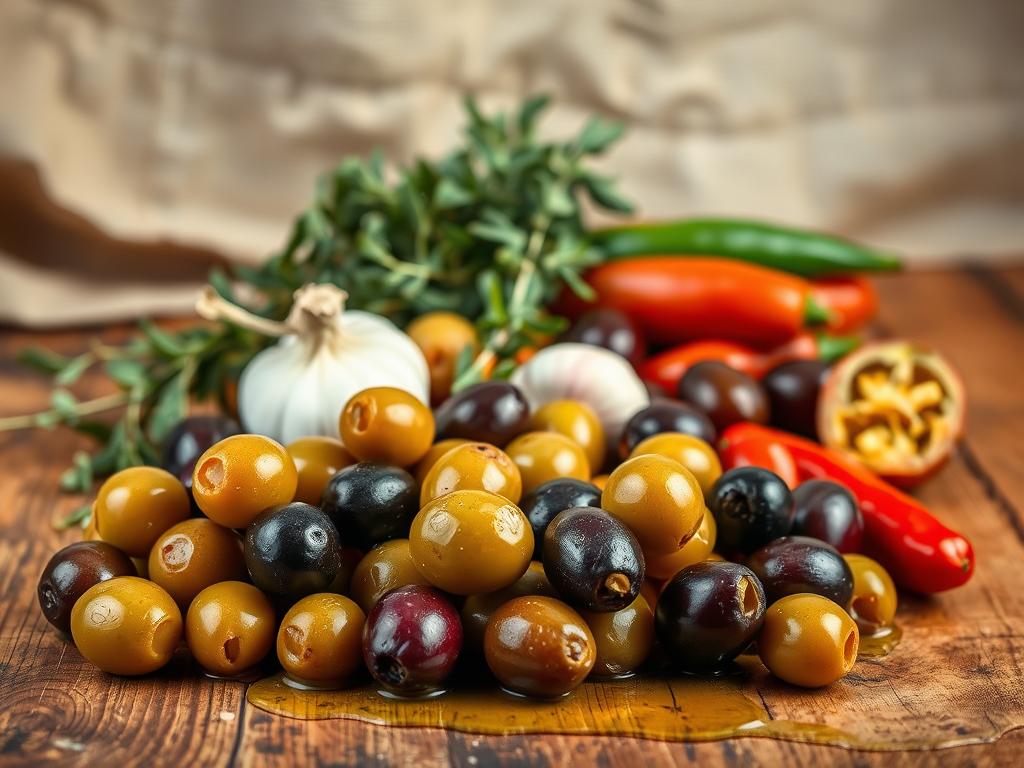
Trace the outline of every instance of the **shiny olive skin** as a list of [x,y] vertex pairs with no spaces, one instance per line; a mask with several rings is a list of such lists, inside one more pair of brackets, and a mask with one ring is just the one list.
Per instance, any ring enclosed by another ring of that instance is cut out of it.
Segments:
[[277,623],[273,605],[263,593],[251,584],[235,581],[225,581],[207,587],[198,594],[189,606],[186,619],[186,639],[192,655],[204,669],[217,675],[231,676],[243,673],[260,663],[273,646]]
[[519,469],[510,456],[500,449],[487,443],[467,442],[455,446],[436,461],[424,479],[419,492],[419,505],[423,506],[430,501],[457,490],[483,490],[503,496],[513,503],[519,503],[522,491],[522,481]]
[[301,502],[293,503],[269,509],[255,519],[245,532],[243,551],[246,565],[253,583],[268,594],[289,598],[298,598],[312,593],[325,591],[332,582],[341,566],[340,547],[337,532],[331,520],[320,509]]
[[617,310],[605,308],[592,310],[581,315],[563,337],[563,341],[588,344],[610,350],[624,357],[634,366],[638,365],[646,355],[647,347],[646,342],[639,328],[626,314]]
[[703,562],[709,558],[715,545],[717,536],[717,528],[714,517],[709,511],[705,510],[701,523],[694,535],[690,538],[678,552],[672,554],[647,557],[645,561],[645,573],[650,578],[667,580],[684,568],[699,562]]
[[293,500],[319,506],[325,488],[333,476],[342,469],[356,463],[356,460],[338,439],[324,436],[310,436],[297,439],[285,447],[294,462],[297,474],[297,486]]
[[846,675],[856,662],[860,636],[857,626],[843,608],[823,596],[812,594],[794,594],[781,599],[770,606],[765,614],[763,627],[757,643],[758,653],[765,666],[778,678],[789,683],[805,687],[820,687],[828,685]]
[[767,373],[762,380],[761,384],[769,399],[772,425],[812,439],[817,439],[816,413],[820,390],[830,371],[829,363],[818,360],[797,360],[780,364]]
[[567,602],[584,610],[603,612],[618,611],[632,603],[638,594],[644,578],[644,557],[635,536],[621,521],[599,508],[583,507],[563,511],[552,520],[544,535],[543,552],[544,569],[550,583]]
[[359,561],[353,572],[349,591],[351,596],[365,613],[369,612],[384,594],[399,587],[414,585],[430,586],[430,582],[422,575],[413,562],[408,539],[396,539],[381,544],[370,551]]
[[168,663],[182,637],[183,625],[180,609],[169,595],[160,587],[145,579],[132,576],[120,576],[97,583],[84,592],[72,609],[71,630],[75,645],[84,658],[105,672],[121,675],[142,675],[155,671]]
[[387,593],[368,614],[364,627],[362,645],[364,662],[373,677],[390,692],[405,696],[419,696],[439,690],[454,668],[462,647],[463,635],[458,613],[448,600],[432,588],[420,586],[406,586]]
[[529,404],[520,390],[512,384],[502,381],[487,381],[469,387],[449,397],[435,412],[437,439],[458,438],[487,443],[500,447],[506,445],[511,439],[527,430],[529,426],[530,411]]
[[380,462],[402,467],[411,467],[424,457],[434,440],[435,424],[433,412],[409,392],[395,387],[374,387],[357,392],[345,405],[339,418],[339,430],[342,441],[351,454],[363,462]]
[[523,576],[511,585],[503,589],[493,592],[468,596],[462,606],[461,613],[465,649],[482,655],[485,630],[492,613],[507,602],[515,598],[525,596],[545,596],[554,598],[558,596],[548,580],[542,562],[532,560]]
[[622,459],[628,458],[637,445],[651,436],[668,432],[687,434],[713,445],[717,438],[717,430],[707,415],[693,405],[670,399],[658,399],[636,412],[625,425],[619,443],[619,454]]
[[425,455],[416,465],[413,472],[414,477],[418,485],[421,487],[427,475],[437,461],[450,450],[459,445],[464,444],[471,441],[459,438],[452,438],[439,441],[433,444]]
[[679,381],[678,394],[680,398],[692,404],[706,413],[719,431],[733,424],[743,421],[767,424],[769,420],[770,408],[768,397],[760,383],[752,377],[730,367],[719,361],[702,361],[690,367]]
[[43,570],[38,583],[37,590],[39,605],[46,620],[62,633],[70,633],[72,607],[85,591],[96,584],[120,576],[136,576],[136,570],[129,557],[116,547],[101,541],[80,541],[64,547],[52,556]]
[[154,544],[149,554],[147,572],[148,578],[166,590],[183,610],[187,610],[192,600],[205,588],[219,582],[247,580],[248,576],[242,552],[241,538],[234,531],[224,528],[205,518],[193,518],[168,529]]
[[521,508],[528,519],[534,533],[535,545],[534,558],[540,560],[542,556],[544,533],[551,520],[562,511],[575,507],[600,507],[601,491],[592,483],[572,478],[558,478],[542,484],[523,498]]
[[747,560],[746,565],[758,576],[769,602],[773,603],[789,594],[806,593],[819,594],[841,605],[849,604],[853,589],[853,575],[848,565],[838,550],[825,542],[804,536],[787,536],[775,540],[754,552]]
[[414,479],[408,472],[396,466],[367,462],[361,462],[340,470],[330,481],[324,491],[320,506],[322,511],[330,518],[344,544],[367,551],[380,542],[407,537],[411,522],[419,508],[419,492]]
[[898,594],[892,578],[882,566],[871,558],[857,554],[846,554],[844,558],[851,571],[853,578],[853,590],[850,602],[850,613],[862,633],[871,635],[893,625],[898,603]]
[[711,445],[697,437],[676,432],[665,432],[646,438],[633,449],[630,458],[645,454],[658,454],[677,461],[690,471],[696,478],[703,494],[707,495],[715,482],[722,473],[720,460]]
[[205,452],[196,463],[193,478],[193,495],[197,504],[204,514],[216,523],[229,528],[245,528],[258,515],[269,507],[290,503],[293,499],[297,488],[298,478],[294,462],[283,446],[271,439],[261,435],[243,434],[229,437],[217,443]]
[[532,528],[520,509],[503,497],[485,491],[459,490],[430,502],[420,510],[413,522],[410,533],[410,549],[415,566],[433,585],[451,594],[462,595],[490,592],[507,587],[521,577],[528,567],[534,547]]
[[592,675],[601,677],[618,678],[632,675],[650,655],[654,640],[654,612],[646,598],[641,593],[629,605],[615,612],[580,612],[594,635],[596,647],[596,659]]
[[528,493],[548,481],[562,477],[569,477],[587,481],[591,475],[590,466],[583,448],[573,440],[557,432],[530,432],[517,437],[506,446],[506,452],[517,466],[520,472],[523,490]]
[[502,686],[513,692],[540,698],[553,698],[565,695],[580,685],[593,668],[596,660],[596,641],[584,618],[563,602],[553,598],[540,596],[526,596],[513,599],[494,611],[487,626],[484,639],[484,653],[487,664]]
[[213,445],[225,438],[242,433],[242,428],[235,419],[217,415],[198,415],[185,418],[175,426],[165,439],[162,446],[161,466],[180,480],[191,496],[194,466],[200,456]]
[[592,470],[596,470],[603,466],[607,450],[607,442],[604,429],[594,410],[588,404],[575,400],[554,400],[543,405],[534,412],[531,418],[530,427],[531,431],[550,431],[562,434],[574,441],[583,449]]
[[674,666],[690,672],[711,672],[721,670],[754,640],[761,628],[766,606],[765,594],[757,578],[749,568],[735,563],[706,561],[692,565],[679,572],[666,583],[658,599],[655,617],[657,635]]
[[704,499],[695,476],[677,462],[660,455],[646,454],[626,460],[612,472],[602,493],[601,507],[622,520],[633,532],[642,547],[645,556],[669,555],[678,551],[696,532],[704,514]]
[[148,466],[137,466],[122,470],[109,477],[100,488],[92,508],[99,538],[116,547],[131,557],[147,557],[154,542],[168,528],[189,518],[191,514],[190,500],[182,483],[165,470]]
[[860,549],[864,534],[864,520],[856,500],[848,489],[836,482],[822,479],[812,479],[802,483],[793,490],[794,514],[792,533],[817,538],[833,546],[843,553],[856,552]]
[[288,610],[281,622],[276,641],[277,658],[289,678],[304,685],[320,688],[342,687],[356,677],[362,665],[362,633],[366,618],[362,609],[349,598],[339,594],[318,593],[302,598]]
[[463,316],[453,312],[443,311],[433,311],[420,316],[414,320],[404,330],[421,350],[429,368],[431,401],[436,404],[441,402],[449,395],[454,378],[456,363],[460,354],[468,347],[474,356],[480,348],[476,330],[473,324]]
[[791,529],[794,515],[792,494],[783,480],[769,470],[757,467],[746,466],[729,470],[718,479],[707,499],[707,506],[716,518],[718,533],[718,550],[728,555],[735,553],[748,554],[777,538],[787,535]]

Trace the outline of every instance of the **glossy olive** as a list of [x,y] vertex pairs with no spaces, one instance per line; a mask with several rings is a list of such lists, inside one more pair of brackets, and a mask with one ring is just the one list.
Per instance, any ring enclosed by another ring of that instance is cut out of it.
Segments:
[[809,594],[794,594],[786,597],[771,605],[765,613],[764,624],[757,643],[758,653],[765,666],[777,677],[786,682],[805,687],[819,687],[828,685],[846,675],[855,664],[859,643],[859,634],[857,626],[847,613],[837,604],[819,595]]
[[771,471],[759,467],[745,466],[726,471],[716,482],[707,499],[707,506],[716,518],[718,533],[718,550],[728,555],[735,553],[748,554],[775,539],[789,534],[794,516],[792,495],[785,482]]
[[794,512],[793,533],[819,539],[834,546],[841,552],[855,552],[860,549],[864,534],[864,520],[856,500],[848,489],[836,482],[823,479],[812,479],[802,483],[793,490]]
[[601,507],[621,519],[633,532],[642,547],[645,557],[676,553],[693,536],[700,524],[704,511],[703,497],[698,483],[694,475],[677,462],[662,456],[647,454],[628,459],[611,473],[602,495]]
[[619,453],[621,458],[626,459],[637,445],[651,436],[667,432],[687,434],[702,440],[709,444],[714,444],[717,438],[717,430],[707,415],[693,405],[670,399],[658,399],[636,412],[625,425],[619,443]]
[[414,478],[406,471],[398,467],[377,463],[361,462],[340,470],[330,481],[322,495],[321,510],[332,520],[343,543],[366,551],[379,543],[393,539],[407,537],[411,522],[419,508],[418,498],[419,494]]
[[194,599],[188,609],[186,621],[186,638],[190,652],[199,664],[208,671],[218,675],[231,676],[246,672],[259,663],[273,646],[277,623],[272,603],[260,590],[250,584],[237,581],[224,581],[205,588]]
[[708,561],[689,566],[676,574],[666,583],[659,596],[655,617],[657,635],[675,666],[686,671],[701,672],[721,670],[756,637],[761,627],[766,607],[765,593],[752,570],[734,563]]
[[157,538],[170,527],[189,518],[191,514],[189,498],[181,482],[168,472],[155,467],[139,466],[120,471],[108,478],[101,486],[93,505],[98,537],[132,557],[146,557]]
[[613,612],[629,606],[638,594],[644,578],[644,557],[636,538],[626,525],[602,509],[590,507],[580,507],[563,511],[552,520],[544,535],[543,558],[545,571],[551,584],[567,602],[584,610]]
[[551,698],[564,695],[578,687],[592,670],[596,660],[596,641],[584,618],[563,602],[553,598],[540,596],[526,596],[513,599],[493,612],[485,632],[484,645],[485,659],[493,674],[506,689],[529,696]]
[[462,631],[458,613],[448,600],[432,588],[420,586],[406,586],[387,593],[368,614],[364,628],[362,645],[364,661],[372,676],[389,691],[400,695],[417,696],[438,690],[453,670],[462,647]]
[[595,638],[596,658],[592,674],[596,676],[617,678],[631,675],[640,667],[650,654],[654,640],[654,612],[646,598],[641,593],[629,605],[615,612],[581,612]]
[[456,363],[459,357],[468,348],[474,356],[480,348],[475,327],[463,316],[449,311],[434,311],[422,315],[411,322],[406,328],[406,332],[423,353],[429,369],[431,401],[436,404],[442,402],[449,396],[454,378]]
[[575,507],[600,507],[601,491],[594,485],[586,481],[570,478],[558,478],[542,484],[523,498],[521,508],[528,519],[533,530],[535,543],[534,559],[541,559],[544,533],[551,520],[562,511]]
[[647,348],[645,340],[638,326],[624,313],[614,309],[607,308],[591,310],[580,316],[563,338],[564,341],[583,343],[608,349],[622,356],[636,367],[645,357]]
[[518,467],[521,475],[523,492],[529,493],[544,483],[557,478],[568,477],[587,481],[591,475],[589,463],[583,450],[575,441],[561,434],[553,432],[529,432],[516,438],[506,446],[506,452]]
[[362,609],[350,599],[339,594],[317,593],[303,598],[293,605],[284,616],[277,634],[276,649],[278,659],[288,678],[305,685],[321,688],[340,687],[350,682],[358,673],[362,664],[362,634],[366,617]]
[[754,552],[748,559],[746,564],[758,577],[764,588],[768,601],[772,603],[790,594],[805,593],[819,594],[841,605],[848,605],[853,589],[853,575],[842,555],[832,546],[819,540],[802,536],[787,536],[775,540]]
[[410,549],[415,567],[435,586],[452,594],[464,595],[491,592],[508,586],[521,577],[528,567],[534,547],[533,533],[528,521],[518,507],[501,496],[478,490],[460,490],[431,501],[420,510],[412,524],[410,535]]
[[76,646],[84,658],[105,672],[121,675],[140,675],[152,672],[168,664],[182,636],[183,627],[180,609],[164,590],[152,582],[133,576],[118,576],[98,583],[86,590],[74,605],[71,615],[71,631]]
[[530,429],[534,431],[550,431],[564,435],[580,445],[587,457],[589,466],[595,471],[603,466],[607,449],[607,442],[603,427],[593,409],[584,402],[573,400],[554,400],[540,407],[531,417]]
[[853,576],[853,588],[849,611],[863,634],[870,635],[893,625],[898,603],[898,594],[892,578],[882,566],[871,558],[857,554],[846,554],[845,559]]
[[684,568],[699,562],[707,560],[711,554],[716,542],[717,528],[714,517],[709,511],[705,510],[700,525],[695,533],[683,546],[680,550],[673,554],[652,556],[645,559],[645,571],[648,577],[663,580],[668,579]]
[[245,562],[252,580],[259,588],[272,595],[290,598],[298,598],[312,593],[325,591],[332,582],[341,566],[340,547],[336,530],[332,522],[320,509],[301,502],[294,502],[287,505],[271,508],[255,519],[245,532],[243,549]]
[[543,563],[532,560],[523,576],[506,588],[494,592],[467,596],[460,611],[464,635],[464,645],[467,650],[482,655],[485,630],[492,613],[507,602],[518,597],[534,595],[553,597],[558,597],[545,574]]
[[236,533],[204,518],[194,518],[180,523],[164,532],[151,549],[148,560],[148,578],[166,590],[184,611],[194,597],[205,588],[218,582],[246,580],[248,576],[242,552],[241,538]]
[[265,509],[291,502],[296,492],[298,479],[294,463],[284,447],[269,437],[247,434],[229,437],[219,442],[206,451],[196,463],[193,480],[193,495],[202,512],[214,522],[229,528],[244,528]]
[[422,485],[427,475],[437,461],[450,450],[459,445],[464,444],[471,441],[459,438],[450,438],[434,443],[423,457],[416,465],[414,469],[413,474],[418,486]]
[[333,476],[342,469],[356,463],[356,459],[337,438],[323,436],[311,436],[297,439],[285,447],[294,462],[297,474],[297,486],[293,500],[319,506],[325,488]]
[[396,539],[384,543],[369,551],[356,566],[351,578],[350,595],[367,614],[384,594],[399,587],[413,585],[430,586],[429,582],[414,565],[408,539]]
[[828,363],[818,360],[798,360],[780,364],[765,375],[761,383],[769,399],[772,425],[817,440],[816,414],[820,390],[830,370]]
[[457,490],[482,490],[500,495],[514,503],[519,503],[522,491],[522,482],[519,468],[504,451],[488,443],[466,442],[454,447],[436,461],[424,479],[419,494],[420,507],[434,499]]
[[407,391],[393,387],[374,387],[359,392],[346,403],[339,418],[340,435],[345,446],[359,461],[384,463],[410,468],[426,454],[434,440],[435,426],[433,414],[428,407]]
[[720,460],[711,445],[697,437],[676,432],[665,432],[650,437],[637,444],[629,458],[645,454],[657,454],[675,460],[693,473],[697,480],[702,492],[706,496],[722,472]]
[[530,409],[525,397],[517,387],[505,381],[487,381],[471,386],[449,397],[435,412],[438,438],[459,438],[488,443],[502,447],[517,435],[527,430],[529,423]]
[[701,409],[708,416],[719,432],[734,423],[745,421],[768,424],[770,410],[768,398],[759,381],[744,373],[736,370],[719,361],[703,361],[691,366],[680,380],[678,387],[679,397]]
[[194,467],[199,457],[214,444],[225,438],[242,432],[240,425],[234,419],[217,415],[207,414],[188,417],[184,419],[175,426],[165,439],[162,446],[162,467],[179,479],[190,494],[191,491]]
[[116,547],[101,541],[80,541],[64,547],[52,556],[44,568],[37,585],[38,601],[43,614],[49,623],[63,633],[70,633],[72,607],[85,591],[96,584],[120,576],[133,576],[137,573],[129,557]]

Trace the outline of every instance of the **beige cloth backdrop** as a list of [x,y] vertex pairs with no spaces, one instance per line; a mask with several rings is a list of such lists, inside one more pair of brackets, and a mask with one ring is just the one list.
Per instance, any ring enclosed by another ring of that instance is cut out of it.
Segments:
[[749,215],[830,229],[906,250],[918,258],[987,253],[1024,253],[1024,4],[1018,0],[677,0],[52,0],[1,0],[0,13],[0,319],[38,325],[99,320],[187,308],[195,286],[214,258],[257,260],[280,245],[293,214],[307,203],[315,177],[345,153],[380,147],[397,161],[443,151],[457,140],[462,92],[475,91],[487,107],[510,106],[525,93],[548,90],[558,100],[545,129],[552,134],[576,128],[588,113],[597,112],[631,122],[630,136],[603,161],[650,217],[702,213]]

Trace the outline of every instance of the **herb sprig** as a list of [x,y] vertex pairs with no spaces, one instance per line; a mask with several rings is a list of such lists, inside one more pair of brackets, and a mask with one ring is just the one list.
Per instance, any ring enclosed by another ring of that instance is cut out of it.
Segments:
[[[475,359],[467,353],[458,362],[455,390],[485,378],[510,375],[517,350],[564,328],[565,321],[547,308],[565,287],[586,298],[591,293],[580,274],[605,258],[588,240],[579,200],[587,196],[596,207],[627,214],[633,206],[617,192],[613,179],[595,172],[588,163],[622,136],[623,126],[594,118],[570,141],[546,142],[537,137],[537,121],[549,102],[545,96],[528,99],[514,114],[483,115],[471,98],[465,103],[468,120],[464,145],[437,162],[419,159],[389,180],[381,155],[348,158],[318,182],[313,206],[298,217],[284,248],[260,265],[213,272],[209,282],[223,298],[263,317],[280,320],[288,313],[295,290],[308,283],[334,283],[349,292],[348,306],[383,314],[402,326],[415,317],[431,310],[453,310],[477,322],[483,347]],[[44,350],[28,350],[22,361],[54,377],[50,408],[39,414],[0,420],[0,429],[64,425],[95,437],[101,446],[94,454],[79,453],[61,480],[63,490],[89,491],[95,479],[131,465],[159,463],[159,446],[175,423],[186,415],[189,400],[220,396],[254,354],[274,341],[227,323],[203,324],[173,334],[143,320],[139,335],[118,348],[95,344],[85,354],[68,359]],[[80,403],[67,388],[87,370],[99,364],[119,389],[119,393]],[[96,413],[123,407],[113,424],[94,420]]]

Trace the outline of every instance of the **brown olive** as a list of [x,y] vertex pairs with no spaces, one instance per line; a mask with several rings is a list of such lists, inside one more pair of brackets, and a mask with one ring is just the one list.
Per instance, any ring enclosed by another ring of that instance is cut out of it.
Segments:
[[828,685],[848,674],[856,661],[859,643],[859,634],[857,626],[844,609],[827,598],[813,594],[794,594],[783,598],[771,605],[765,613],[763,626],[757,642],[758,652],[762,661],[775,676],[786,682],[805,687],[819,687]]
[[422,482],[419,499],[420,507],[434,499],[457,490],[482,490],[500,495],[514,503],[519,503],[522,492],[522,482],[519,469],[507,453],[494,446],[486,443],[471,442],[457,445],[437,460]]
[[555,432],[529,432],[516,438],[506,447],[506,451],[518,467],[522,478],[523,493],[529,493],[545,482],[564,477],[589,480],[591,473],[586,455],[578,443],[563,435]]
[[542,563],[538,561],[532,561],[523,576],[510,586],[494,592],[467,596],[461,611],[464,636],[464,645],[467,650],[482,654],[485,630],[492,613],[507,602],[517,597],[533,595],[537,596],[558,597],[547,578]]
[[352,574],[350,590],[351,596],[364,612],[368,613],[384,594],[399,587],[413,585],[429,585],[430,583],[414,565],[408,539],[396,539],[382,544],[371,550],[361,559]]
[[182,483],[167,471],[150,466],[139,466],[123,470],[109,477],[100,488],[93,506],[98,535],[104,541],[117,547],[132,557],[146,557],[157,538],[170,527],[189,518],[191,514],[189,497]]
[[289,678],[302,684],[320,688],[342,687],[355,677],[362,665],[362,634],[366,616],[362,609],[350,599],[339,594],[317,593],[301,599],[290,608],[282,620],[277,636],[276,647],[278,659]]
[[393,387],[376,387],[363,390],[355,395],[346,403],[339,420],[339,429],[344,446],[361,462],[379,462],[408,468],[417,463],[426,454],[434,440],[435,426],[434,417],[429,408],[407,391]]
[[485,658],[491,671],[504,687],[513,692],[535,697],[552,698],[564,695],[578,687],[592,670],[596,660],[596,641],[584,618],[565,604],[553,598],[540,596],[526,596],[513,599],[493,612],[485,633],[484,646]]
[[605,677],[624,677],[632,675],[649,656],[654,640],[654,613],[646,598],[641,593],[629,605],[616,612],[581,612],[595,638],[596,650],[596,659],[592,675]]
[[720,460],[711,445],[699,438],[678,432],[665,432],[650,437],[637,444],[630,455],[631,458],[642,454],[658,454],[677,461],[693,473],[699,483],[702,493],[706,496],[722,472]]
[[207,587],[196,596],[188,610],[186,622],[186,637],[191,653],[203,668],[215,674],[229,676],[244,673],[260,662],[273,646],[276,627],[276,616],[270,600],[253,585],[236,581],[225,581]]
[[503,381],[486,381],[474,385],[452,395],[435,412],[438,438],[459,438],[488,443],[501,447],[528,428],[530,411],[529,405],[521,391],[511,383]]
[[698,407],[706,413],[719,431],[737,422],[745,421],[768,424],[770,410],[768,398],[759,382],[748,375],[734,369],[719,361],[704,361],[691,366],[679,381],[679,397]]
[[574,400],[554,400],[540,407],[531,418],[531,429],[535,431],[549,431],[562,434],[574,441],[583,449],[590,467],[595,470],[604,464],[607,447],[606,437],[602,425],[593,409],[585,403]]
[[234,531],[224,528],[205,518],[195,518],[180,523],[164,532],[151,549],[148,560],[148,578],[166,590],[182,609],[187,609],[194,597],[207,587],[222,581],[240,581],[248,579],[240,538]]
[[70,633],[72,607],[85,591],[96,584],[120,576],[136,576],[136,570],[128,556],[114,546],[101,541],[80,541],[63,548],[52,556],[41,574],[37,588],[38,600],[44,616],[55,628],[64,633]]
[[816,424],[819,393],[830,371],[829,363],[819,360],[797,360],[780,364],[765,375],[761,383],[769,398],[772,424],[786,430],[813,439],[818,437]]
[[324,436],[311,436],[301,438],[290,443],[286,448],[295,465],[298,480],[294,500],[314,505],[319,505],[326,485],[335,474],[342,469],[355,463],[357,461],[338,439]]

